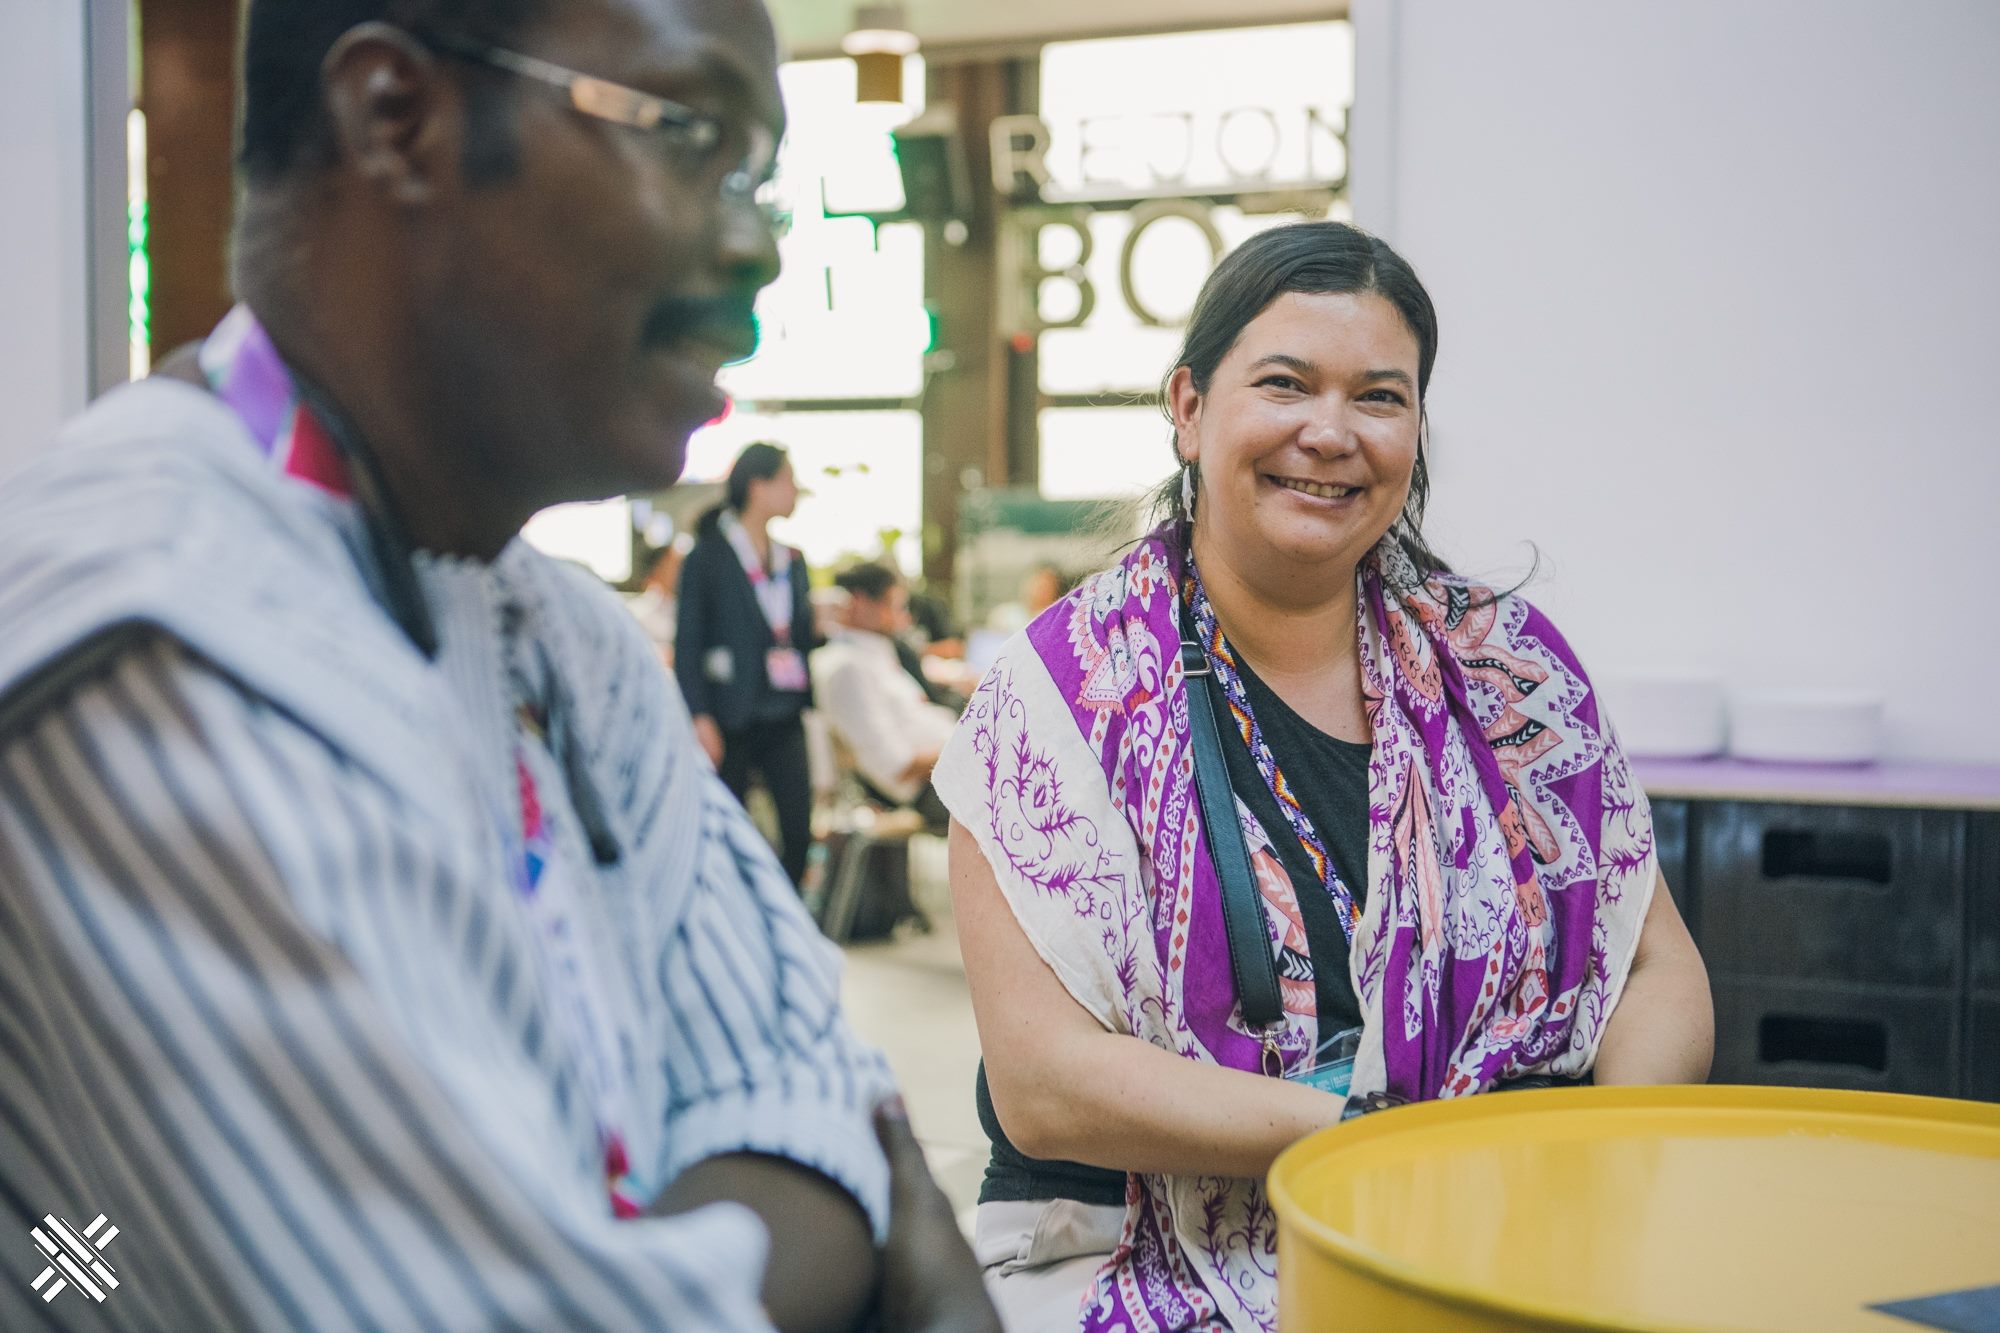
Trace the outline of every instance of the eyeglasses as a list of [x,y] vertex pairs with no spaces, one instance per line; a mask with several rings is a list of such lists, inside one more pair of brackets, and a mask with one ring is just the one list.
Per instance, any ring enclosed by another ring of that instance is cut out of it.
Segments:
[[426,32],[412,35],[436,53],[476,63],[548,85],[565,93],[570,107],[583,115],[659,136],[675,149],[677,168],[698,178],[713,177],[716,188],[725,199],[753,203],[776,231],[784,221],[764,195],[775,166],[777,138],[766,124],[752,121],[739,124],[694,109],[680,103],[534,57],[460,37]]

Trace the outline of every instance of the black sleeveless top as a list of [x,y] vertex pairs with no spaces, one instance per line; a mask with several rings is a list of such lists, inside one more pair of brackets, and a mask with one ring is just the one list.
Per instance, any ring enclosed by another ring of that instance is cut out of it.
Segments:
[[[1329,737],[1297,714],[1245,665],[1239,665],[1251,706],[1268,745],[1358,907],[1365,901],[1368,836],[1368,767],[1371,745]],[[1217,722],[1233,788],[1263,829],[1292,880],[1314,966],[1314,983],[1321,1031],[1328,1035],[1362,1023],[1349,972],[1347,944],[1337,911],[1221,701],[1217,690]],[[982,1061],[977,1074],[975,1093],[979,1120],[993,1147],[979,1196],[979,1202],[1064,1198],[1095,1205],[1122,1206],[1125,1198],[1125,1174],[1067,1161],[1030,1158],[1011,1145],[995,1113]]]

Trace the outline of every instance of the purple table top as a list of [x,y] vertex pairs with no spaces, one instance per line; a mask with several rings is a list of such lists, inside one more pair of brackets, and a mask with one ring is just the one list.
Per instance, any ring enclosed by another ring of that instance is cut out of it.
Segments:
[[1868,765],[1828,765],[1772,763],[1723,757],[1703,759],[1668,759],[1633,756],[1631,761],[1638,780],[1652,798],[1729,799],[1774,802],[1919,807],[1937,809],[2000,810],[2000,765],[1970,765],[1890,760]]

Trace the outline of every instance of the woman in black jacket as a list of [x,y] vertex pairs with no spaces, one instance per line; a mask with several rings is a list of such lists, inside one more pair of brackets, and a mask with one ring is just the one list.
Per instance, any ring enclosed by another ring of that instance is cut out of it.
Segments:
[[810,839],[811,790],[802,713],[812,700],[805,656],[816,646],[804,556],[769,537],[770,520],[792,515],[799,494],[792,467],[782,447],[760,442],[747,446],[729,471],[726,501],[702,516],[679,583],[675,670],[699,739],[726,785],[742,800],[753,772],[760,774],[777,810],[783,865],[796,884],[803,878]]

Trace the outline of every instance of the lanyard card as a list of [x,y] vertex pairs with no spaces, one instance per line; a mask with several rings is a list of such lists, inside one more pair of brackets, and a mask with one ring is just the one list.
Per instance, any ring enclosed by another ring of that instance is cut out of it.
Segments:
[[1294,1072],[1287,1075],[1288,1080],[1302,1083],[1339,1096],[1346,1096],[1350,1090],[1354,1065],[1362,1030],[1357,1027],[1339,1032],[1320,1043],[1311,1068],[1303,1072]]
[[805,657],[797,648],[775,647],[767,650],[766,661],[767,677],[772,688],[778,691],[803,693],[809,689],[809,678]]

